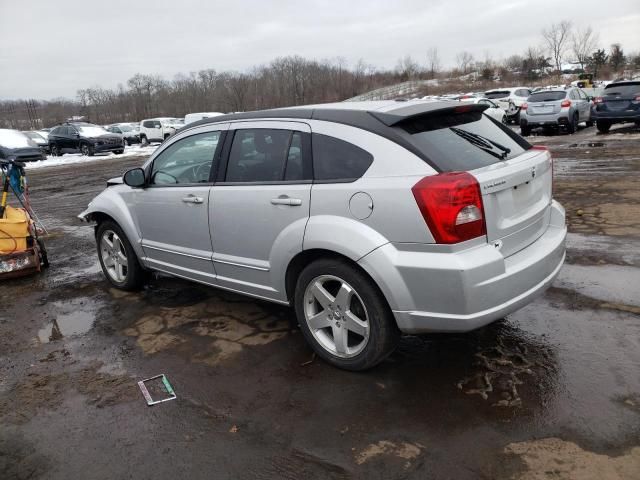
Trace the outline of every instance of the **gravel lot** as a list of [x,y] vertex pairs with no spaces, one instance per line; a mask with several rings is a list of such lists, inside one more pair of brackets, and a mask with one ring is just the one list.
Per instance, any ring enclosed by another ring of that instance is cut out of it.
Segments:
[[[110,289],[100,273],[91,227],[81,224],[75,217],[104,186],[106,180],[143,161],[142,155],[29,170],[33,206],[51,231],[47,242],[52,268],[40,275],[0,285],[0,470],[2,479],[230,478],[339,479],[348,478],[521,479],[563,478],[638,479],[640,457],[640,131],[623,125],[602,136],[590,127],[570,136],[531,137],[531,142],[549,145],[555,155],[555,196],[566,206],[569,225],[568,260],[554,286],[541,298],[507,318],[470,334],[404,337],[398,351],[376,369],[360,374],[341,372],[315,359],[295,325],[291,310],[162,276],[142,292],[129,294]],[[167,373],[179,399],[148,408],[135,382],[158,373]]]

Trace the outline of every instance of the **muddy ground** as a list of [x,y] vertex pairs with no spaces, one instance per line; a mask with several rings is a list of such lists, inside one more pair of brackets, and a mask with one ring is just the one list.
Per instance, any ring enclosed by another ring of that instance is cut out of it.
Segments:
[[[555,155],[555,195],[567,208],[569,228],[567,263],[553,287],[541,298],[503,320],[467,335],[406,336],[395,354],[374,370],[360,374],[341,372],[315,359],[296,327],[290,310],[167,277],[155,278],[143,292],[127,294],[109,288],[98,267],[92,229],[74,218],[110,178],[141,162],[143,158],[105,159],[85,164],[45,168],[30,172],[33,204],[51,233],[47,241],[52,267],[41,275],[0,284],[0,478],[9,479],[231,478],[336,479],[356,478],[507,479],[638,479],[640,471],[640,131],[622,126],[602,136],[591,127],[570,136],[531,137],[532,142],[549,145]],[[177,394],[177,400],[148,408],[135,382],[165,372]]]

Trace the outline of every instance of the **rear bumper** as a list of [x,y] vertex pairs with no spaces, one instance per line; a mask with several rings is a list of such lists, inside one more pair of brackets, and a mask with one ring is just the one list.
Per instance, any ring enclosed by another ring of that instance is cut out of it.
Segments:
[[452,252],[420,251],[417,246],[408,252],[398,245],[388,244],[367,255],[359,262],[371,275],[378,284],[388,300],[400,330],[407,333],[446,332],[463,332],[479,328],[521,308],[549,287],[557,275],[564,261],[566,232],[564,208],[554,200],[551,210],[550,225],[542,236],[524,249],[508,257],[504,257],[494,246],[485,243],[466,249]]
[[631,122],[640,121],[640,111],[599,111],[592,109],[591,114],[592,120],[605,120],[613,122],[624,122],[626,121]]
[[566,112],[560,112],[560,113],[544,115],[531,115],[521,116],[519,125],[533,128],[547,126],[555,127],[568,125],[569,121],[569,114]]

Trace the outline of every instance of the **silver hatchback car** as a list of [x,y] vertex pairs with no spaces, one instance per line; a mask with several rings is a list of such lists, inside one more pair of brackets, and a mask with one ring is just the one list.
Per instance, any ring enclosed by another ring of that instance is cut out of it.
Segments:
[[333,104],[226,115],[191,123],[161,145],[145,164],[110,182],[79,217],[96,223],[97,254],[106,278],[118,289],[141,288],[149,271],[156,271],[293,307],[305,338],[320,357],[341,369],[360,370],[374,366],[392,352],[401,333],[464,332],[486,325],[527,304],[551,284],[565,260],[565,211],[552,197],[552,159],[547,149],[533,147],[514,132],[482,113],[487,106],[454,102],[389,101]]
[[585,122],[586,126],[593,126],[594,122],[591,118],[591,101],[584,91],[579,88],[569,88],[556,90],[545,90],[532,93],[527,99],[526,103],[521,106],[520,119],[521,136],[529,136],[532,129],[539,127],[556,129],[563,128],[570,134],[576,133],[579,123]]

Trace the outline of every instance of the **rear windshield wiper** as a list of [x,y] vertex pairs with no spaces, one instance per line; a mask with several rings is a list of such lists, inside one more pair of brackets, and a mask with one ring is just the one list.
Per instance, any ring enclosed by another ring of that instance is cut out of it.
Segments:
[[[506,159],[507,155],[511,152],[511,149],[478,134],[474,133],[455,127],[450,127],[451,131],[463,138],[473,145],[502,160]],[[495,151],[496,147],[501,152],[499,153]]]

